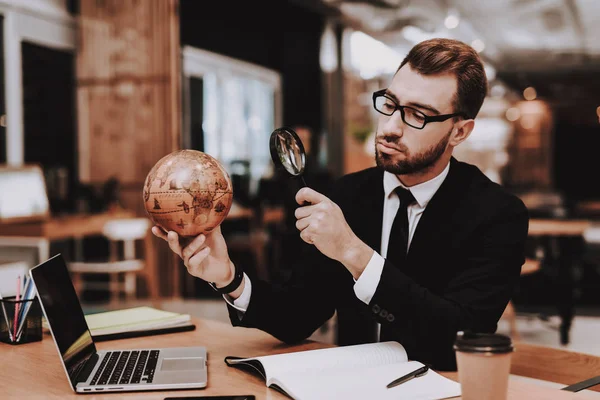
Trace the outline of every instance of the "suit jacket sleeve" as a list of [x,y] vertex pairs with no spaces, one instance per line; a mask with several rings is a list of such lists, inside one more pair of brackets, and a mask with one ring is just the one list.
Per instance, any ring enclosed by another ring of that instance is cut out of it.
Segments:
[[334,261],[321,254],[314,246],[303,243],[300,252],[292,266],[285,266],[292,270],[291,278],[280,284],[267,282],[256,279],[252,279],[252,292],[248,308],[241,318],[235,308],[228,305],[229,317],[234,326],[252,327],[260,329],[287,343],[293,343],[306,339],[317,329],[333,316],[335,308],[332,291],[328,284],[332,281],[333,268],[339,268]]
[[441,369],[454,369],[455,361],[452,346],[458,330],[470,330],[481,332],[495,332],[498,321],[506,306],[519,279],[521,267],[524,261],[524,249],[528,228],[528,213],[521,201],[510,196],[507,202],[490,218],[471,234],[467,245],[459,251],[465,256],[448,262],[459,262],[463,265],[440,265],[436,268],[454,268],[459,270],[444,287],[443,293],[433,293],[417,283],[390,262],[386,261],[378,287],[369,305],[374,318],[382,324],[382,329],[390,329],[398,334],[410,357],[418,357],[419,361],[434,364]]

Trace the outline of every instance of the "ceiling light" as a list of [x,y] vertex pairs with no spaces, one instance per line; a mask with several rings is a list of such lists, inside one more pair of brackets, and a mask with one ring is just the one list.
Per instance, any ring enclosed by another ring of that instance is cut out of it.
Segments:
[[476,39],[472,41],[471,45],[478,53],[482,52],[485,48],[485,45],[483,41],[479,39]]
[[520,120],[521,126],[527,130],[531,130],[536,127],[536,117],[532,115],[528,114],[527,114],[522,118]]
[[487,78],[490,82],[495,80],[496,76],[496,70],[491,64],[485,63],[484,64],[484,69]]
[[397,66],[401,63],[403,56],[382,42],[360,31],[356,31],[351,34],[350,41],[350,61],[352,66],[352,70],[357,71],[363,79],[369,79],[386,74],[393,74],[396,70]]
[[501,84],[498,83],[491,86],[490,93],[492,97],[501,97],[505,96],[507,91],[505,87]]
[[445,18],[444,23],[444,25],[449,29],[453,29],[457,27],[458,26],[460,21],[457,15],[449,15]]
[[321,37],[320,50],[319,58],[320,66],[323,72],[330,73],[338,69],[338,63],[337,40],[333,28],[331,24],[327,24],[323,32]]
[[513,122],[519,119],[521,114],[518,108],[514,107],[510,107],[512,108],[507,109],[505,115],[507,120]]
[[527,100],[534,100],[537,98],[537,94],[536,90],[532,87],[527,87],[523,92],[523,97]]
[[407,25],[401,31],[402,35],[407,41],[415,43],[422,41],[425,34],[421,28],[411,25]]

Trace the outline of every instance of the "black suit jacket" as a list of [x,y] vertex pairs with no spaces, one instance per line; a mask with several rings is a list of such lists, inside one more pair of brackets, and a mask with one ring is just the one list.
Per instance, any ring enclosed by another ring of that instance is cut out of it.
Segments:
[[[353,289],[354,279],[343,265],[324,256],[313,246],[307,245],[299,258],[290,281],[280,285],[254,280],[249,306],[241,321],[236,310],[229,306],[231,320],[234,325],[259,328],[288,343],[298,342],[308,337],[337,311],[338,323],[338,344],[347,345],[374,341],[376,321],[382,324],[382,340],[396,340],[404,346],[410,359],[421,361],[441,370],[456,370],[456,361],[452,346],[458,330],[493,332],[517,284],[524,259],[524,250],[528,227],[528,211],[519,199],[491,181],[474,166],[453,159],[446,179],[428,204],[416,228],[405,263],[397,266],[386,260],[376,292],[368,305],[357,298]],[[339,205],[354,233],[378,253],[380,248],[384,195],[382,169],[372,168],[341,177],[329,195]]]

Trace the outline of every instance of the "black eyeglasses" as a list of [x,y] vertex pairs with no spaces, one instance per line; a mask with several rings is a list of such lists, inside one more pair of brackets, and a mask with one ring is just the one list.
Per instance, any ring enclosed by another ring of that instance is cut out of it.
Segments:
[[419,110],[408,106],[402,106],[386,94],[386,88],[373,93],[373,103],[375,110],[384,115],[391,116],[396,110],[400,110],[402,120],[408,125],[416,129],[423,129],[427,123],[434,122],[442,122],[450,118],[459,116],[467,119],[467,115],[461,112],[456,113],[431,116],[425,114]]

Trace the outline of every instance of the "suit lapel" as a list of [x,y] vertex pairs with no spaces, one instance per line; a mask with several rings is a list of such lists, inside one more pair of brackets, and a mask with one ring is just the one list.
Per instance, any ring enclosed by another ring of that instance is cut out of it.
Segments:
[[416,228],[408,253],[408,259],[411,264],[413,259],[417,260],[422,252],[431,251],[429,244],[435,243],[436,239],[442,235],[448,234],[448,230],[452,229],[451,223],[453,211],[459,203],[460,197],[468,183],[468,180],[458,161],[452,158],[450,164],[450,168],[447,177],[429,202]]

